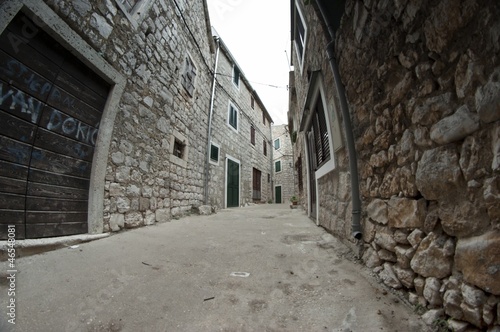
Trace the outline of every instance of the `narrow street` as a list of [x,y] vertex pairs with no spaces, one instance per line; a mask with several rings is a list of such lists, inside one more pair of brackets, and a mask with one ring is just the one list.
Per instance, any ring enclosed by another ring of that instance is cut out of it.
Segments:
[[[377,282],[361,264],[357,264],[347,248],[309,220],[301,210],[292,210],[286,205],[266,205],[224,210],[210,216],[192,216],[153,226],[127,231],[93,242],[17,259],[16,302],[17,307],[15,331],[315,331],[425,331],[423,324],[411,308]],[[13,326],[5,321],[6,315],[2,313],[0,331],[8,331]],[[0,287],[3,309],[7,285],[3,283]]]

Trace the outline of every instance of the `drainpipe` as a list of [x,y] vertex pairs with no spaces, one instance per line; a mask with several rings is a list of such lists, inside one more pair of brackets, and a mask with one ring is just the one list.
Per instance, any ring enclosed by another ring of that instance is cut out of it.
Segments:
[[357,159],[355,144],[347,101],[344,87],[341,80],[337,63],[335,58],[334,49],[335,32],[323,4],[322,4],[321,0],[316,0],[317,6],[328,29],[330,40],[327,46],[327,53],[338,92],[346,137],[346,143],[348,151],[352,197],[352,234],[354,238],[358,240],[362,238],[362,233],[360,221],[361,215],[361,204],[359,190],[359,185]]
[[218,62],[220,47],[220,37],[215,38],[217,46],[215,61],[213,75],[212,90],[211,94],[209,115],[208,122],[207,147],[207,152],[205,164],[205,181],[204,185],[205,193],[205,205],[208,205],[209,201],[209,190],[208,186],[209,178],[210,163],[211,145],[211,141],[212,119],[213,115],[215,94],[217,73]]

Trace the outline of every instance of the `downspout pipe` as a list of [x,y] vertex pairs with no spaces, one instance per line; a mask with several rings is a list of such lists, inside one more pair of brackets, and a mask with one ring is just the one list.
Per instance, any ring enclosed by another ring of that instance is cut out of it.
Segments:
[[212,131],[212,120],[214,108],[215,93],[216,85],[217,72],[218,62],[220,47],[220,37],[215,37],[217,45],[213,75],[212,89],[211,94],[209,114],[208,120],[207,139],[207,151],[205,165],[205,179],[204,188],[205,192],[204,199],[205,206],[209,204],[209,189],[208,184],[209,180],[210,160],[211,149]]
[[361,218],[361,203],[359,189],[359,184],[357,158],[355,143],[347,100],[344,86],[341,80],[339,71],[334,52],[335,31],[329,18],[326,10],[321,0],[316,0],[316,3],[321,14],[324,22],[327,26],[330,39],[326,50],[336,85],[339,97],[346,137],[346,143],[348,151],[351,185],[352,213],[352,236],[358,240],[362,238],[362,232],[360,220]]

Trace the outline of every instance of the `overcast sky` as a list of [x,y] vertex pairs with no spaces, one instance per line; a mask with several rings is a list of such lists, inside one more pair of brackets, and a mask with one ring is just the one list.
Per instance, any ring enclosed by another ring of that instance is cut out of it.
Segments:
[[[276,124],[287,124],[288,98],[287,88],[289,67],[287,57],[290,57],[290,0],[207,0],[210,13],[211,24],[217,31],[235,58],[241,69],[256,91]],[[280,86],[280,88],[271,87],[266,85]]]

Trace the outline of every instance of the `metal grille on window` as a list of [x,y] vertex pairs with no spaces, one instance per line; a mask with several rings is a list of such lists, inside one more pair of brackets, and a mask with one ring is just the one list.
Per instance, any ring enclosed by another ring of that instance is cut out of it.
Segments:
[[191,97],[193,96],[195,82],[196,74],[197,76],[196,68],[193,63],[193,62],[189,56],[185,56],[185,66],[184,71],[182,77],[182,84]]

